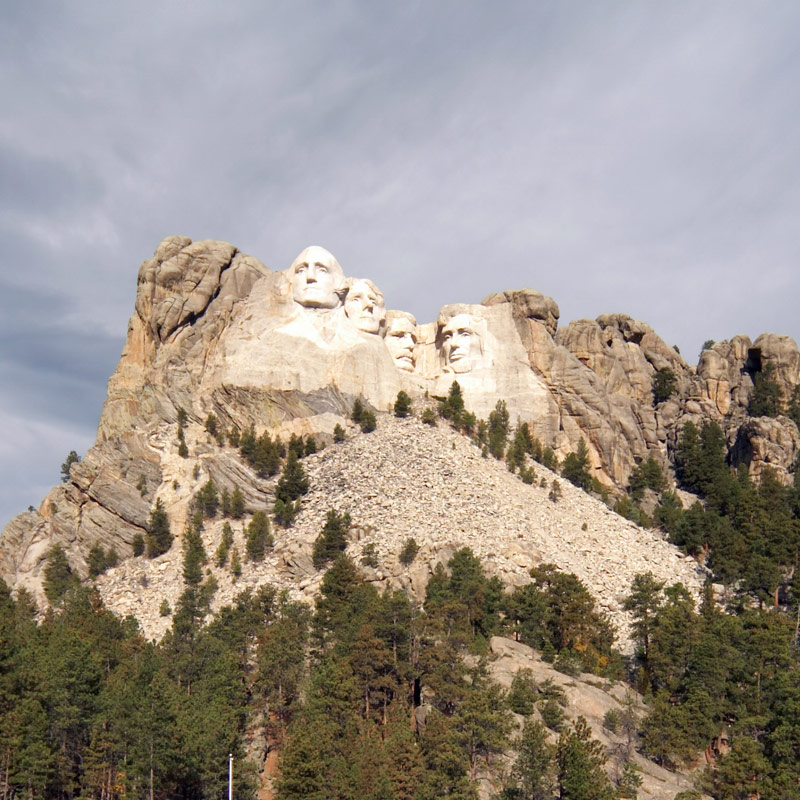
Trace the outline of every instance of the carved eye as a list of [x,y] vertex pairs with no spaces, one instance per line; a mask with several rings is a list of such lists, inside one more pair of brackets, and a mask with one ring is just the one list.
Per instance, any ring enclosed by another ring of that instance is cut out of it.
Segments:
[[443,335],[443,341],[447,341],[451,339],[453,334],[451,331],[445,331]]
[[296,274],[299,273],[306,271],[308,268],[308,264],[306,263],[302,263],[296,266]]
[[327,273],[329,271],[328,270],[327,266],[319,262],[315,264],[315,266],[319,271]]

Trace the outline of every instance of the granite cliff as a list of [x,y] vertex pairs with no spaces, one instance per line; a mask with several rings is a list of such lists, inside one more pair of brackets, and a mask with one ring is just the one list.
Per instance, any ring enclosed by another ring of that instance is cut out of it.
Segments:
[[[520,512],[510,524],[504,515],[471,516],[471,502],[491,494],[504,466],[469,456],[468,441],[411,427],[403,434],[409,446],[450,448],[462,456],[446,467],[430,454],[389,481],[392,448],[404,449],[394,421],[382,417],[402,388],[420,408],[458,381],[468,410],[485,419],[500,399],[505,400],[512,422],[527,421],[533,434],[562,458],[585,440],[594,477],[615,492],[625,486],[632,469],[642,459],[653,456],[669,473],[680,430],[686,422],[717,421],[727,437],[731,464],[745,463],[756,477],[767,466],[786,482],[800,448],[797,425],[787,416],[753,417],[747,413],[756,377],[767,370],[787,401],[800,383],[800,351],[789,337],[765,333],[753,341],[742,335],[708,347],[693,367],[647,325],[622,314],[606,314],[560,327],[557,302],[530,289],[491,294],[481,304],[444,306],[436,321],[420,324],[407,312],[387,310],[384,296],[369,279],[348,278],[334,257],[322,248],[307,248],[286,270],[274,271],[227,243],[173,236],[164,240],[139,270],[135,309],[119,365],[111,377],[94,447],[73,468],[68,482],[51,490],[37,510],[19,515],[0,534],[0,574],[10,583],[41,593],[41,571],[51,544],[62,544],[75,570],[85,576],[88,550],[98,543],[128,558],[157,498],[166,504],[175,534],[183,528],[189,502],[202,481],[212,478],[220,488],[239,486],[251,511],[271,501],[275,483],[258,478],[232,448],[215,445],[202,424],[213,413],[223,429],[270,431],[274,436],[314,435],[321,444],[330,444],[335,425],[345,425],[356,397],[380,414],[375,446],[384,448],[369,481],[352,498],[333,448],[314,457],[312,490],[323,494],[301,512],[295,537],[291,530],[275,550],[274,576],[301,590],[313,590],[314,579],[304,562],[322,508],[344,502],[358,524],[361,498],[365,519],[382,508],[384,516],[370,521],[386,561],[379,577],[422,586],[425,576],[401,575],[393,561],[395,538],[407,530],[401,518],[410,517],[431,565],[453,544],[491,542],[484,556],[497,559],[497,571],[507,575],[544,556],[582,574],[573,553],[601,549],[601,540],[563,541],[555,549],[547,531],[587,528],[589,532],[633,528],[581,492],[569,497],[571,511],[550,525],[527,514],[536,490],[518,481],[505,499]],[[653,532],[641,532],[639,545],[613,540],[636,556],[664,546],[665,578],[691,581],[692,569]],[[636,568],[616,563],[608,567],[620,580],[603,595],[602,577],[583,576],[611,611]],[[176,431],[179,409],[187,411],[190,458],[179,457]],[[110,586],[125,571],[146,570],[138,561],[129,561],[103,579]],[[434,499],[426,490],[447,468],[451,480]],[[449,504],[441,498],[467,483],[471,496]],[[653,391],[659,375],[668,375],[670,392],[665,398]],[[408,493],[414,502],[399,515],[392,505]],[[330,462],[338,484],[322,468]],[[472,520],[469,531],[459,514]]]

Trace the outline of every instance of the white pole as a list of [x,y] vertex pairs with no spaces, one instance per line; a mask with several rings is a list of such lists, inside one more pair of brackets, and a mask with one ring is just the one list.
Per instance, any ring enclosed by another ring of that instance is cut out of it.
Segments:
[[229,783],[228,800],[233,800],[233,755],[229,753]]

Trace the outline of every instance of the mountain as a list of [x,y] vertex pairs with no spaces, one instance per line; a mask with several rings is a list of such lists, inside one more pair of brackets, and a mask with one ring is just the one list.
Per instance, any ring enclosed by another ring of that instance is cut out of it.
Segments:
[[[287,270],[273,271],[228,243],[174,236],[164,240],[139,270],[135,309],[119,365],[110,380],[95,445],[36,509],[14,518],[0,535],[0,574],[11,586],[26,586],[41,598],[43,569],[50,546],[60,543],[73,570],[86,577],[90,550],[97,545],[116,552],[123,561],[102,580],[109,604],[151,618],[154,635],[164,626],[144,600],[124,601],[142,579],[152,587],[164,575],[163,595],[178,566],[177,548],[156,560],[131,559],[137,537],[145,536],[155,502],[164,503],[174,535],[183,531],[199,488],[211,479],[218,491],[240,489],[249,512],[272,507],[277,476],[262,475],[229,443],[249,431],[283,439],[312,436],[324,450],[305,459],[312,486],[294,527],[277,533],[274,553],[258,568],[245,565],[242,582],[268,577],[297,591],[313,591],[319,580],[309,555],[328,508],[350,512],[353,524],[351,550],[373,541],[380,557],[375,577],[422,589],[429,570],[460,544],[470,544],[512,584],[533,563],[550,560],[579,574],[624,629],[618,604],[634,573],[651,567],[662,579],[698,585],[697,569],[655,533],[635,527],[563,480],[563,500],[548,500],[555,475],[536,465],[536,483],[527,486],[459,433],[422,425],[417,418],[457,382],[466,409],[485,421],[503,400],[511,425],[526,422],[532,435],[561,462],[585,443],[594,488],[620,494],[638,462],[651,457],[671,476],[680,433],[686,423],[718,422],[724,432],[732,465],[745,464],[754,477],[768,467],[786,484],[800,445],[796,422],[780,413],[800,384],[800,353],[791,338],[765,333],[753,342],[743,335],[707,347],[694,368],[647,325],[622,314],[608,314],[560,327],[556,301],[530,289],[492,294],[480,304],[443,306],[436,321],[420,324],[407,312],[387,310],[382,292],[368,279],[348,278],[334,257],[320,246],[305,249]],[[751,416],[753,398],[765,382],[785,401],[768,416]],[[362,435],[349,419],[356,399],[378,414],[377,431]],[[396,558],[403,540],[413,534],[424,555],[411,570],[401,569]],[[412,397],[417,420],[395,421],[389,413],[400,390]],[[206,525],[206,548],[216,547],[223,522]],[[347,429],[347,441],[333,445],[336,426]],[[242,549],[242,522],[234,533]],[[179,455],[183,436],[188,455]]]

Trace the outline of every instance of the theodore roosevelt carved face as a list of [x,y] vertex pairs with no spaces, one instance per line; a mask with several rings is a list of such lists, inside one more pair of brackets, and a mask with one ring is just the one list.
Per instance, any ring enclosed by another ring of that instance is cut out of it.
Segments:
[[326,309],[334,308],[341,303],[340,293],[345,283],[345,276],[336,258],[327,250],[318,246],[311,246],[302,251],[289,268],[294,300],[304,307]]
[[387,327],[384,341],[395,362],[397,368],[406,371],[413,371],[415,364],[415,347],[417,342],[416,321],[413,316],[404,312],[388,312],[387,317]]
[[357,328],[368,333],[374,334],[378,333],[386,317],[386,313],[384,297],[372,281],[365,279],[353,279],[350,283],[345,302],[345,313]]
[[441,330],[441,348],[445,365],[456,373],[467,373],[482,362],[482,343],[477,324],[470,314],[460,313],[450,318]]

